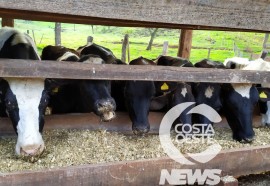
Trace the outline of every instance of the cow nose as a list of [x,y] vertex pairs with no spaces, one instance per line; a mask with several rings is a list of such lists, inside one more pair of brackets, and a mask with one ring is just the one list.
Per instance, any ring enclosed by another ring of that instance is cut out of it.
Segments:
[[255,138],[253,137],[247,137],[245,138],[244,138],[239,142],[244,143],[252,143]]
[[251,143],[254,139],[254,137],[250,137],[248,138],[244,138],[244,141],[247,143]]
[[115,110],[115,103],[114,99],[108,99],[104,100],[99,100],[97,103],[97,107],[99,111],[100,109],[101,113],[103,110],[108,110],[106,111],[111,110]]
[[137,135],[143,135],[149,132],[150,128],[150,127],[148,124],[147,126],[141,125],[133,125],[132,129],[134,134]]
[[40,155],[44,150],[45,149],[44,145],[26,145],[28,146],[24,146],[20,148],[20,155],[27,156],[33,156]]

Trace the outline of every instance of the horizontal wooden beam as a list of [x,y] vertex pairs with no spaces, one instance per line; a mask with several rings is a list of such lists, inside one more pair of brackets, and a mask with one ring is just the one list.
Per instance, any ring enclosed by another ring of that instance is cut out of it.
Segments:
[[269,32],[270,28],[270,11],[267,7],[269,6],[269,2],[264,0],[247,0],[244,2],[241,0],[233,0],[229,1],[223,0],[201,1],[193,1],[189,0],[175,1],[162,0],[154,2],[151,0],[117,0],[113,1],[107,0],[74,0],[67,2],[59,0],[52,1],[50,0],[21,0],[18,4],[18,0],[0,0],[0,16],[4,16],[15,19],[40,20],[45,21],[77,23],[122,26],[162,27],[171,28],[200,29],[231,30]]
[[[77,166],[73,166],[61,168],[56,168],[37,171],[26,171],[11,173],[0,173],[0,185],[26,186],[31,185],[37,185],[41,186],[46,185],[54,186],[63,185],[159,185],[161,170],[166,168],[170,173],[172,169],[193,169],[191,170],[199,169],[203,170],[208,169],[222,169],[222,176],[229,175],[237,177],[250,174],[261,173],[269,170],[270,164],[270,160],[269,156],[270,152],[270,145],[266,146],[262,146],[227,150],[222,151],[214,158],[205,164],[187,165],[180,164],[167,157],[158,158],[152,159],[111,163],[92,164]],[[197,156],[204,158],[201,154]]]
[[191,68],[183,68],[160,66],[120,65],[104,64],[105,65],[86,64],[67,62],[43,61],[39,62],[30,60],[4,59],[0,59],[0,77],[36,78],[50,78],[73,79],[94,79],[101,80],[105,79],[114,80],[127,80],[158,81],[174,81],[197,82],[208,82],[231,83],[265,83],[270,82],[270,72],[264,71],[247,71],[224,69],[213,69]]
[[[57,115],[53,115],[45,116],[45,121],[44,130],[63,129],[75,129],[82,130],[86,129],[95,131],[100,130],[112,131],[117,132],[128,134],[133,134],[132,129],[132,123],[127,112],[116,112],[116,118],[109,122],[102,122],[99,117],[92,113],[78,113]],[[165,113],[163,112],[150,112],[148,117],[150,125],[150,129],[149,134],[159,134],[159,127],[162,119]],[[0,117],[0,136],[5,136],[16,135],[14,130],[10,119],[5,117]],[[261,116],[258,114],[253,114],[253,127],[257,128],[261,126]],[[226,118],[222,115],[222,121],[215,124],[215,127],[225,128],[229,128]]]

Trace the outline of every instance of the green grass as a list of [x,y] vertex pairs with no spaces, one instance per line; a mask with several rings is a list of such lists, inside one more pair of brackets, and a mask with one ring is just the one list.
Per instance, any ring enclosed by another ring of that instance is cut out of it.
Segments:
[[[168,55],[176,57],[179,40],[179,30],[159,29],[151,51],[146,51],[149,39],[150,39],[148,30],[143,28],[112,27],[104,26],[94,26],[94,32],[93,34],[91,25],[67,24],[62,24],[62,45],[71,48],[75,49],[82,45],[86,44],[86,39],[89,35],[94,37],[94,42],[112,50],[117,57],[121,58],[121,42],[125,34],[129,34],[131,60],[141,56],[151,59],[154,59],[162,53],[162,46],[164,41],[168,41],[169,43]],[[219,31],[194,31],[193,36],[192,47],[190,59],[192,62],[196,62],[204,58],[207,58],[208,52],[208,48],[211,48],[210,59],[214,60],[223,61],[227,58],[235,55],[233,50],[234,42],[240,50],[242,57],[250,57],[250,52],[257,54],[261,53],[264,34],[254,33]],[[46,45],[54,45],[54,23],[30,21],[15,20],[15,27],[24,32],[28,30],[33,38],[32,31],[34,29],[35,39],[40,53]]]

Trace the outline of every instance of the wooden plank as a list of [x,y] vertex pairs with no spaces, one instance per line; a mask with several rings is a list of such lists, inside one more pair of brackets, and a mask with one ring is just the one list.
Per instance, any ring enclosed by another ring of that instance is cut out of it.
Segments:
[[[127,112],[116,112],[117,117],[109,122],[102,122],[99,117],[92,113],[81,114],[81,113],[72,114],[56,115],[45,116],[45,123],[44,130],[63,129],[75,129],[82,130],[87,129],[95,131],[100,130],[115,131],[127,134],[132,134],[132,124]],[[150,112],[148,117],[150,125],[150,129],[149,134],[159,134],[159,127],[162,119],[165,113],[161,112]],[[15,135],[15,133],[9,118],[0,118],[0,136],[4,136]],[[253,127],[261,127],[261,115],[253,115]],[[222,116],[222,120],[220,123],[216,123],[214,127],[229,128],[226,118]]]
[[[116,113],[117,117],[109,122],[102,122],[99,117],[92,113],[86,114],[73,114],[55,115],[45,116],[45,123],[44,130],[63,129],[77,129],[82,130],[87,129],[95,131],[98,130],[116,131],[127,134],[132,134],[132,124],[129,118],[128,113],[120,112]],[[149,133],[154,134],[158,133],[160,123],[164,113],[156,112],[150,112],[148,117],[150,122],[151,126]],[[15,135],[15,133],[9,118],[0,118],[0,136],[4,136]]]
[[[49,21],[60,22],[64,22],[68,21],[75,22],[78,16],[87,17],[92,21],[100,24],[120,26],[127,26],[136,25],[156,27],[169,27],[173,25],[177,29],[177,25],[186,26],[193,29],[227,29],[225,28],[234,29],[260,31],[265,32],[269,32],[270,24],[270,15],[269,2],[264,0],[246,0],[244,3],[243,0],[233,0],[229,1],[223,0],[201,1],[191,1],[189,0],[175,1],[162,0],[153,2],[152,0],[117,0],[113,1],[107,0],[74,0],[67,2],[60,0],[53,1],[49,0],[21,0],[19,3],[15,0],[0,0],[0,16],[7,16],[11,18],[30,19],[37,20],[41,19]],[[54,14],[60,14],[60,17],[52,16]],[[27,14],[36,16],[25,16]],[[86,21],[86,19],[81,19],[81,21]],[[69,17],[71,14],[73,18]]]
[[68,62],[62,63],[51,61],[46,61],[38,62],[30,60],[6,59],[0,59],[0,77],[39,78],[53,78],[76,79],[94,79],[125,80],[162,81],[174,81],[197,82],[209,82],[232,83],[266,83],[270,82],[270,72],[264,71],[246,71],[226,69],[213,69],[191,68],[181,68],[162,66],[156,66],[148,65],[150,66],[130,65],[118,65],[106,64],[108,65],[85,64]]
[[178,56],[181,57],[189,59],[192,45],[192,32],[194,31],[190,30],[182,29],[181,32],[179,40],[179,43]]
[[229,175],[237,177],[254,173],[261,173],[270,170],[270,160],[269,156],[270,150],[270,145],[264,146],[244,148],[221,151],[215,158],[205,164],[187,165],[183,165],[175,162],[169,158],[165,157],[146,160],[128,161],[113,163],[109,163],[89,165],[74,166],[36,171],[27,171],[11,173],[4,173],[0,174],[0,185],[11,185],[15,186],[18,185],[22,186],[37,185],[41,186],[44,185],[56,186],[61,185],[159,185],[160,174],[162,169],[167,169],[170,173],[172,169],[193,169],[191,170],[200,169],[202,170],[207,169],[222,169],[222,175]]
[[2,20],[2,27],[6,26],[13,27],[14,27],[14,19],[10,19],[10,18],[3,17]]

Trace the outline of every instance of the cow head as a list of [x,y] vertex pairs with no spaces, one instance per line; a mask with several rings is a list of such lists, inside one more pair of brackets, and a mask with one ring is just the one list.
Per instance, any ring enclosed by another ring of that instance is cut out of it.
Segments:
[[[50,84],[55,84],[59,86],[57,93],[53,94],[50,104],[53,113],[81,112],[93,112],[100,117],[102,121],[109,121],[115,117],[115,108],[116,108],[114,99],[111,97],[110,92],[111,87],[110,81],[102,80],[57,80],[53,79],[55,80],[50,80]],[[69,61],[77,62],[81,62],[85,64],[104,64],[105,62],[100,56],[92,54],[83,55],[79,58],[76,51],[62,46],[48,46],[43,49],[42,54],[42,59],[46,60]]]
[[[48,102],[48,96],[44,86],[45,84],[43,79],[15,78],[5,78],[0,81],[0,90],[2,106],[2,110],[6,110],[7,114],[11,120],[14,128],[18,136],[16,146],[15,148],[16,154],[29,156],[38,155],[43,152],[44,148],[45,148],[41,133],[44,125],[44,114],[46,106]],[[40,59],[38,55],[37,50],[33,42],[29,36],[11,28],[4,27],[0,31],[0,58],[27,59],[38,60]]]
[[[269,62],[264,61],[262,58],[252,61],[250,61],[246,58],[245,58],[233,57],[235,58],[230,58],[226,59],[224,63],[225,63],[227,67],[234,69],[249,70],[268,71],[270,70],[270,66]],[[270,96],[268,94],[270,86],[270,84],[268,83],[263,83],[261,84],[256,86],[256,87],[259,92],[259,104],[260,110],[262,117],[261,121],[262,125],[269,125],[270,123],[270,104],[269,100]]]
[[[193,91],[195,99],[197,105],[204,104],[205,104],[211,107],[216,111],[219,112],[222,106],[221,95],[221,84],[217,83],[194,83],[193,87]],[[221,62],[213,61],[206,59],[204,59],[199,62],[197,62],[194,66],[198,68],[225,68],[225,67]],[[205,128],[206,126],[214,123],[211,121],[205,116],[196,114],[195,116],[194,114],[194,122],[197,123],[206,124]]]
[[[135,134],[140,135],[146,133],[150,130],[150,125],[148,119],[149,110],[150,106],[151,99],[152,99],[155,93],[155,89],[154,82],[150,81],[127,81],[126,84],[124,92],[126,103],[128,110],[132,123],[132,129]],[[152,61],[142,57],[138,57],[140,58],[135,59],[130,62],[130,65],[154,65],[156,64]]]
[[5,106],[7,114],[10,118],[12,122],[14,129],[18,135],[18,137],[15,150],[17,155],[37,155],[44,151],[45,146],[41,134],[43,129],[44,123],[44,115],[46,107],[49,101],[49,98],[47,92],[44,88],[44,80],[40,79],[25,79],[7,78],[1,81],[1,88],[4,88],[0,91],[5,95]]
[[[83,102],[83,106],[84,106],[86,110],[93,111],[96,115],[100,116],[103,121],[108,121],[112,120],[115,116],[115,112],[116,106],[115,100],[111,97],[111,82],[108,80],[82,80],[79,84],[81,98]],[[86,63],[99,64],[103,64],[106,62],[97,55],[93,55],[89,54],[91,55],[86,55],[81,57],[79,61],[79,62]]]
[[[155,82],[156,94],[158,96],[153,99],[151,103],[152,107],[161,108],[161,104],[164,103],[163,107],[166,106],[167,110],[181,103],[188,102],[194,102],[194,98],[190,84],[182,82],[166,82],[160,81],[162,82]],[[192,63],[188,60],[184,58],[167,56],[160,56],[158,57],[160,58],[156,59],[157,65],[162,66],[173,66],[178,68],[181,67],[193,67]],[[187,114],[189,110],[190,109],[186,109],[176,120],[175,123],[180,123],[187,124],[191,125],[188,127],[191,129],[192,122],[192,118],[191,114]]]
[[254,138],[254,133],[252,125],[253,112],[255,104],[257,103],[259,96],[258,92],[255,86],[251,84],[223,84],[222,88],[222,92],[224,111],[228,123],[232,130],[234,139],[241,142],[251,142]]

